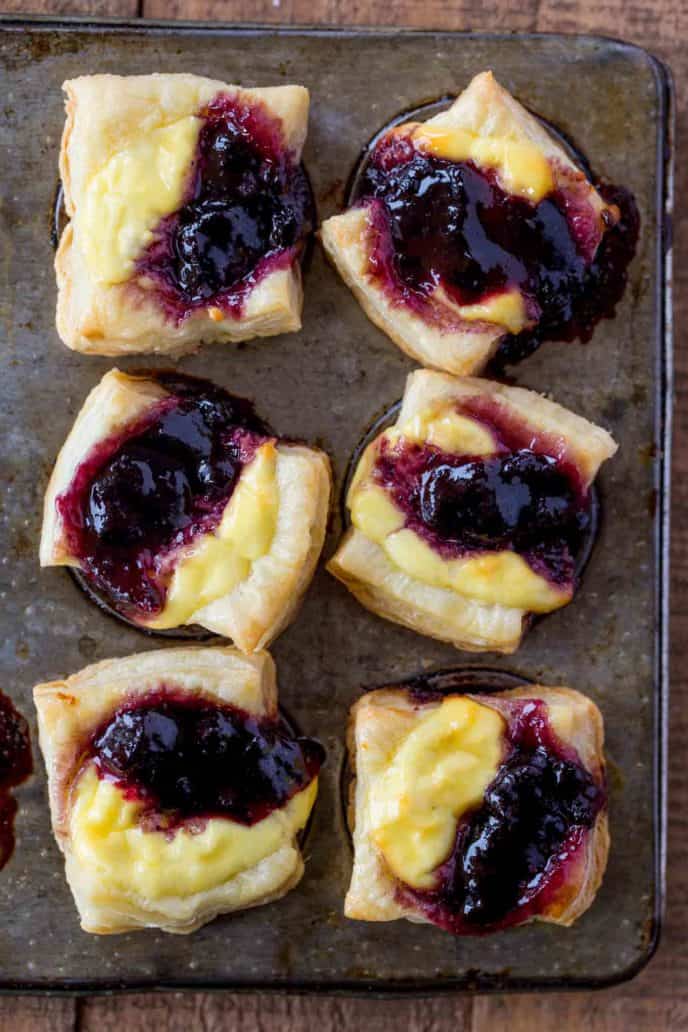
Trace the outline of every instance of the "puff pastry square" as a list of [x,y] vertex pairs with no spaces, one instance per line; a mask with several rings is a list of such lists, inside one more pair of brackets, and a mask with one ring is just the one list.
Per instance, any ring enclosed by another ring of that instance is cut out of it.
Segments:
[[[309,98],[307,89],[295,85],[249,90],[192,74],[158,74],[141,76],[92,75],[65,82],[67,116],[59,164],[69,222],[62,235],[55,263],[58,289],[57,330],[67,347],[90,354],[179,353],[195,349],[201,343],[231,343],[300,329],[302,293],[299,257],[310,220],[310,193],[299,163],[307,129]],[[266,231],[269,203],[285,208]],[[241,161],[249,171],[238,183]]]
[[246,402],[205,381],[172,373],[128,375],[112,369],[87,398],[59,454],[46,493],[40,551],[41,566],[67,565],[79,569],[94,592],[111,608],[138,626],[158,630],[194,623],[231,639],[244,652],[263,648],[292,620],[315,570],[325,535],[331,487],[330,461],[320,450],[275,437]]
[[[37,686],[34,690],[41,746],[47,770],[52,828],[65,860],[66,875],[85,931],[104,934],[154,927],[177,933],[190,933],[218,915],[278,900],[299,882],[304,868],[296,837],[307,821],[317,790],[317,769],[290,788],[283,801],[258,820],[242,821],[221,811],[187,819],[171,810],[159,811],[155,794],[137,782],[148,770],[150,740],[155,742],[158,764],[175,748],[172,719],[181,712],[199,719],[186,727],[185,756],[195,755],[187,733],[220,715],[217,727],[230,718],[241,731],[247,720],[274,736],[279,718],[274,663],[266,652],[247,657],[230,648],[177,648],[103,661],[65,679]],[[256,775],[248,758],[238,772],[214,754],[213,776],[243,791]],[[310,750],[317,766],[320,747],[307,739],[298,739],[302,750]],[[187,782],[196,785],[199,770],[191,770]],[[125,761],[129,780],[122,780]],[[119,739],[111,737],[116,726]]]
[[409,375],[396,425],[379,435],[364,451],[349,487],[347,503],[351,524],[327,567],[363,605],[383,617],[466,650],[512,652],[519,646],[530,613],[548,613],[570,602],[578,583],[577,562],[592,531],[590,488],[601,464],[616,452],[616,444],[606,431],[532,391],[474,378],[460,378],[421,369]]
[[[349,816],[354,841],[354,865],[344,911],[349,918],[370,921],[407,920],[435,924],[455,934],[479,934],[535,920],[570,926],[591,904],[602,881],[609,849],[603,747],[603,723],[598,709],[588,698],[571,689],[536,686],[492,694],[464,695],[423,693],[421,684],[415,690],[396,685],[366,693],[351,709],[348,740],[352,777]],[[552,819],[562,823],[550,838],[546,829]]]
[[[393,126],[376,143],[366,172],[350,209],[325,221],[319,233],[326,253],[369,317],[402,350],[422,364],[459,375],[480,372],[504,341],[523,334],[533,336],[542,318],[546,337],[570,337],[593,331],[568,314],[570,283],[585,294],[585,277],[606,231],[621,217],[617,205],[607,203],[554,137],[487,72],[477,75],[448,109],[422,123],[414,122]],[[538,345],[533,341],[519,345],[523,355]],[[548,269],[555,240],[558,258]],[[571,275],[558,277],[565,265]],[[542,239],[536,235],[546,226]]]

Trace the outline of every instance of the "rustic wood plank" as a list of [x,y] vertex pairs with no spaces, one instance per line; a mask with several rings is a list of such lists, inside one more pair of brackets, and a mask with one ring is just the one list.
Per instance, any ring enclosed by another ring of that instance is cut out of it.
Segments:
[[137,17],[140,13],[140,0],[1,0],[0,9],[3,13],[26,14],[30,13],[41,14],[99,16]]
[[353,0],[349,4],[334,0],[202,0],[144,0],[143,13],[145,17],[280,23],[359,25],[393,25],[453,29],[480,27],[526,30],[533,27],[539,0],[523,0],[519,2],[504,0],[458,0],[453,3],[446,0],[429,0],[421,4],[414,0],[391,0],[390,4],[375,0]]
[[129,1032],[158,1028],[171,1032],[188,1032],[192,1029],[205,1032],[262,1032],[277,1030],[281,1032],[340,1032],[346,1030],[372,1029],[376,1032],[397,1032],[401,1029],[427,1032],[472,1032],[472,1005],[470,1000],[462,997],[421,1000],[385,1000],[213,994],[169,995],[162,996],[129,996],[112,999],[105,998],[82,1001],[78,1026],[79,1032],[119,1032],[124,1028]]
[[686,999],[675,1000],[650,997],[626,998],[611,993],[531,997],[506,997],[476,1000],[474,1008],[473,1032],[485,1032],[508,1028],[510,1032],[531,1032],[535,1029],[541,1029],[545,1032],[559,1028],[564,1032],[620,1032],[627,1029],[633,1032],[677,1032],[688,1028],[688,1003]]
[[68,998],[32,998],[12,997],[3,999],[0,1003],[0,1032],[73,1032],[76,1025],[76,1000]]
[[421,1001],[253,996],[208,994],[151,996],[92,999],[81,1003],[78,1032],[118,1032],[123,1026],[129,1032],[160,1027],[169,1032],[186,1032],[190,1029],[206,1032],[262,1032],[274,1029],[283,1032],[307,1032],[316,1027],[322,1032],[370,1028],[378,1032],[394,1032],[401,1027],[415,1032],[487,1032],[508,1027],[511,1032],[532,1032],[533,1027],[547,1031],[558,1027],[569,1032],[619,1032],[629,1028],[636,1032],[676,1032],[688,1028],[688,1002],[687,998],[627,997],[610,992],[598,994],[486,997],[472,1001],[458,997]]

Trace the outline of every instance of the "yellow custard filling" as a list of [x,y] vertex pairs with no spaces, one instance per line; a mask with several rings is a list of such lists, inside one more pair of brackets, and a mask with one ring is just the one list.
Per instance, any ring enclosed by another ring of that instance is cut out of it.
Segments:
[[[536,613],[546,613],[564,605],[571,599],[571,589],[554,585],[547,579],[537,574],[521,556],[512,551],[493,552],[453,559],[445,559],[412,530],[405,527],[405,516],[384,488],[373,482],[370,476],[377,451],[373,445],[364,455],[360,467],[353,479],[347,500],[353,525],[370,540],[379,545],[396,567],[414,579],[431,586],[450,590],[467,597],[489,604],[497,604]],[[383,436],[392,442],[404,438],[415,443],[428,443],[456,455],[488,456],[496,452],[496,439],[484,425],[447,407],[418,414],[405,424],[386,432]]]
[[274,442],[267,442],[258,448],[253,459],[243,470],[218,527],[214,532],[203,536],[192,544],[190,551],[176,563],[162,613],[147,622],[148,626],[158,629],[171,628],[187,622],[200,609],[227,594],[248,577],[253,562],[269,552],[276,528],[279,503],[279,491],[276,473],[277,451]]
[[153,128],[113,155],[89,182],[76,216],[76,232],[91,274],[99,282],[110,285],[124,282],[132,276],[136,259],[152,239],[152,231],[161,219],[177,210],[182,203],[188,175],[194,155],[202,120],[192,114],[166,126]]
[[505,721],[493,710],[464,697],[449,697],[418,723],[401,744],[382,773],[371,785],[367,800],[367,820],[371,838],[395,876],[408,885],[421,889],[433,888],[436,869],[448,858],[454,843],[458,821],[464,813],[480,804],[486,789],[495,776],[501,761]]
[[430,409],[420,413],[396,428],[397,435],[415,443],[432,445],[448,453],[478,456],[488,456],[495,453],[497,444],[495,437],[488,427],[478,421],[457,412],[455,408],[446,405],[436,409]]
[[458,305],[457,309],[462,319],[471,322],[486,322],[502,326],[510,333],[517,334],[529,324],[524,298],[518,289],[511,289],[501,293],[493,295],[483,301],[468,305]]
[[[415,144],[436,157],[456,162],[471,161],[480,168],[495,168],[503,187],[509,193],[523,197],[536,204],[555,188],[554,178],[549,160],[535,144],[527,141],[481,135],[456,127],[426,123],[413,126],[411,136]],[[401,126],[397,132],[408,131],[408,127]]]
[[98,879],[104,895],[122,892],[155,901],[167,897],[188,897],[220,886],[244,871],[249,870],[282,847],[291,844],[295,836],[306,824],[317,795],[317,778],[285,805],[254,825],[246,826],[227,818],[210,818],[201,830],[192,831],[182,826],[169,835],[163,832],[143,830],[139,821],[143,808],[141,803],[128,800],[112,782],[99,778],[93,766],[88,766],[74,786],[69,824],[71,848],[76,860]]
[[381,542],[385,551],[397,567],[412,577],[432,586],[449,589],[488,604],[498,604],[535,613],[547,613],[570,600],[570,591],[563,591],[535,573],[525,560],[515,552],[507,551],[486,553],[466,558],[445,560],[413,531],[404,528]]

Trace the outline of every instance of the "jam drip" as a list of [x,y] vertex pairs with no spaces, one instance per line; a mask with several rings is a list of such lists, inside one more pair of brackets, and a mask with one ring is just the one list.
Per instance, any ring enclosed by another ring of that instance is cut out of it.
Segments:
[[138,263],[139,273],[153,278],[168,314],[179,322],[195,308],[213,304],[239,317],[247,293],[270,269],[291,263],[314,223],[313,199],[306,173],[284,149],[280,123],[259,105],[248,105],[229,95],[219,95],[200,113],[203,119],[191,181],[184,206],[161,222],[148,249]]
[[447,324],[447,311],[431,303],[431,295],[439,285],[460,305],[472,304],[514,287],[524,295],[528,320],[537,321],[536,327],[505,338],[499,351],[503,361],[516,361],[535,350],[544,339],[589,340],[599,318],[611,316],[626,284],[626,269],[634,253],[638,231],[638,214],[632,195],[621,188],[603,187],[599,190],[609,203],[619,205],[621,219],[601,236],[597,218],[586,203],[568,191],[556,190],[536,204],[503,191],[493,170],[480,169],[471,162],[452,162],[417,150],[408,138],[390,135],[378,142],[357,188],[355,201],[372,202],[372,252],[369,269],[390,293],[429,318]]
[[407,442],[391,444],[383,440],[372,476],[386,490],[406,517],[406,526],[425,540],[447,560],[476,553],[511,550],[520,554],[539,575],[565,587],[575,579],[575,564],[591,526],[590,499],[568,462],[529,447],[512,450],[501,443],[498,454],[489,457],[453,456],[433,446]]
[[90,752],[100,776],[114,781],[128,798],[144,802],[144,825],[170,830],[188,820],[224,817],[250,826],[280,807],[315,779],[324,760],[324,750],[316,740],[295,736],[282,721],[255,718],[239,708],[162,690],[124,706],[92,738]]
[[13,853],[15,843],[14,822],[18,803],[10,791],[29,777],[33,770],[32,756],[28,724],[24,717],[19,713],[8,696],[0,691],[0,868],[6,864]]
[[507,756],[485,794],[482,805],[460,822],[452,855],[439,870],[439,888],[424,892],[400,886],[400,895],[410,897],[433,922],[457,935],[498,930],[524,921],[543,910],[565,882],[568,868],[577,861],[587,831],[592,827],[605,802],[604,789],[581,764],[575,752],[560,743],[548,722],[546,704],[536,699],[513,704],[507,732]]
[[134,619],[154,614],[163,608],[166,594],[165,575],[171,551],[216,528],[243,468],[270,432],[247,401],[236,398],[210,382],[178,374],[160,374],[155,378],[170,393],[139,421],[95,446],[77,470],[71,486],[57,499],[70,553],[79,560],[82,572],[101,596],[120,613]]

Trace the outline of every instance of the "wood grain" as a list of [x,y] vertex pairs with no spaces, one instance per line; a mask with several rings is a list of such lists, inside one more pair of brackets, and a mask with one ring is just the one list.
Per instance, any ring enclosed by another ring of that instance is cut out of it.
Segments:
[[508,1028],[509,1032],[526,1032],[558,1030],[562,1032],[642,1032],[675,1032],[688,1028],[688,1002],[685,998],[625,997],[617,993],[598,993],[555,996],[482,998],[475,1001],[474,1006],[472,1032],[491,1032]]
[[108,16],[135,17],[141,14],[142,0],[0,0],[0,13],[34,13],[39,14]]
[[415,0],[392,0],[388,4],[377,0],[353,0],[349,4],[332,0],[228,0],[144,0],[143,12],[145,17],[196,18],[200,20],[239,21],[308,24],[315,23],[347,25],[394,25],[451,29],[488,27],[492,29],[529,30],[537,17],[538,0],[523,0],[519,3],[505,0],[458,0],[454,3],[436,0],[419,3]]
[[[226,994],[176,994],[156,997],[137,996],[84,1001],[81,1005],[79,1027],[80,1032],[118,1032],[122,1029],[163,1029],[167,1032],[187,1032],[191,1029],[206,1032],[252,1032],[316,1030],[320,1032],[366,1029],[376,1032],[398,1032],[403,1027],[416,1032],[443,1032],[450,1029],[454,1032],[472,1032],[472,1004],[468,998],[403,1001],[388,1001],[368,999],[316,998],[273,996],[237,996]],[[146,1025],[140,1017],[145,1014]]]
[[77,1002],[70,998],[61,999],[14,997],[3,999],[0,1003],[0,1032],[72,1032],[76,1025],[77,1017]]
[[[673,486],[672,599],[672,679],[668,906],[662,943],[655,959],[634,982],[603,993],[409,1001],[389,1001],[218,995],[133,996],[79,1001],[11,999],[0,1002],[0,1032],[61,1032],[74,1028],[81,1032],[142,1031],[146,1029],[260,1032],[273,1029],[288,1032],[372,1029],[378,1032],[406,1029],[410,1032],[491,1032],[506,1028],[513,1032],[561,1030],[567,1032],[678,1032],[688,1028],[688,812],[688,649],[688,356],[683,328],[688,325],[688,209],[681,203],[675,222],[676,401]],[[402,25],[444,29],[502,29],[601,33],[640,43],[668,62],[674,71],[677,91],[679,173],[688,166],[688,3],[684,0],[475,0],[383,0],[211,0],[142,0],[142,13],[147,17],[309,23]],[[135,15],[138,0],[0,0],[2,10]]]

